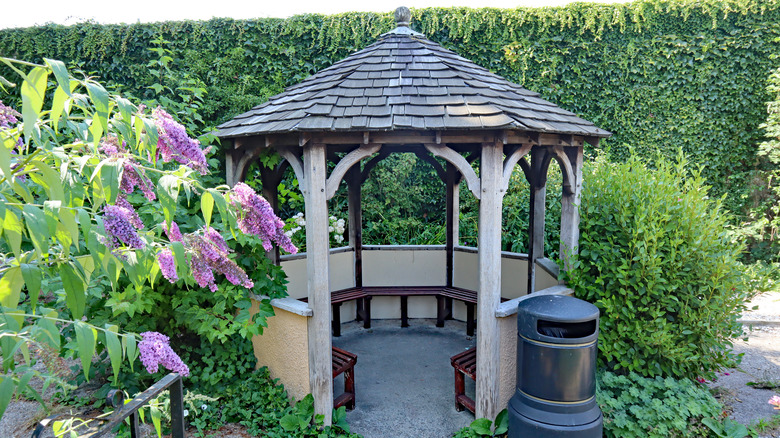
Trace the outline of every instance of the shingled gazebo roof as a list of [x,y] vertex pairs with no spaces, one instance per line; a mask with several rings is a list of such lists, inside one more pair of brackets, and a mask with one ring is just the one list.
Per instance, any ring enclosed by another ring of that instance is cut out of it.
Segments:
[[540,98],[539,94],[522,88],[427,39],[421,34],[400,24],[394,31],[383,34],[377,42],[322,70],[249,111],[219,126],[217,136],[225,138],[295,132],[328,131],[463,130],[506,129],[607,138],[610,133],[568,111]]

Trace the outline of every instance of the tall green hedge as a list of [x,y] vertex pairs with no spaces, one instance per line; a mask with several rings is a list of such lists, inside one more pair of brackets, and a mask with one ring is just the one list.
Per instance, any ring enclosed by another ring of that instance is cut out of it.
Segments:
[[[433,8],[413,11],[413,27],[439,43],[615,133],[605,144],[616,158],[626,157],[627,144],[649,157],[657,148],[670,157],[681,147],[692,162],[704,166],[704,176],[713,184],[715,194],[731,192],[728,205],[735,212],[743,209],[761,135],[758,126],[765,120],[766,80],[776,63],[769,55],[780,51],[780,3],[776,0],[642,0],[631,3],[610,5],[576,3],[556,8],[483,9]],[[370,43],[394,25],[389,13],[351,13],[329,16],[312,14],[280,19],[186,21],[123,25],[80,24],[72,26],[49,25],[0,31],[0,55],[38,62],[43,57],[65,60],[106,81],[122,84],[125,92],[145,99],[157,93],[149,87],[160,81],[159,72],[147,65],[156,56],[150,49],[164,47],[170,50],[170,67],[180,75],[182,83],[202,85],[208,92],[202,112],[207,126],[222,122]]]

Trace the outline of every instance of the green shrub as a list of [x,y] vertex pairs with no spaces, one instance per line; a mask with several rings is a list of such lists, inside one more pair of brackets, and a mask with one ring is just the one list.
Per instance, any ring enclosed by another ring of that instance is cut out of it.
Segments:
[[609,372],[600,372],[597,377],[597,401],[604,417],[604,436],[620,438],[644,438],[709,437],[708,428],[701,423],[704,418],[721,418],[722,407],[706,388],[699,386],[690,379],[660,378],[647,378],[631,372],[628,376],[619,375]]
[[708,376],[721,367],[734,365],[737,358],[731,350],[731,339],[741,334],[741,325],[736,321],[752,292],[748,289],[742,266],[737,260],[744,245],[732,240],[726,226],[727,216],[721,208],[721,200],[708,198],[708,190],[698,170],[689,170],[681,157],[675,164],[659,158],[654,168],[647,167],[635,154],[624,164],[613,164],[601,159],[586,169],[581,210],[581,236],[577,263],[567,279],[578,297],[596,304],[601,312],[599,343],[599,363],[608,369],[641,374],[686,377]]

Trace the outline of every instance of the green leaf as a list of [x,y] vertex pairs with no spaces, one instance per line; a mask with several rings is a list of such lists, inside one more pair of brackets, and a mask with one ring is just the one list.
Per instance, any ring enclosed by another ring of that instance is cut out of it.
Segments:
[[122,169],[123,169],[121,161],[117,161],[111,158],[106,158],[98,164],[90,178],[90,181],[95,181],[96,177],[99,177],[100,184],[99,186],[107,203],[114,204],[119,191],[119,186]]
[[79,230],[78,225],[76,221],[76,213],[74,210],[66,209],[62,209],[59,216],[60,222],[63,226],[65,230],[70,236],[71,242],[75,245],[77,250],[78,250],[80,246],[79,239]]
[[3,415],[15,393],[16,389],[16,385],[13,379],[9,376],[1,376],[2,381],[0,384],[0,418]]
[[117,335],[118,327],[115,325],[107,325],[105,333],[106,339],[106,346],[109,356],[113,372],[113,380],[115,387],[118,383],[118,377],[122,359],[122,348],[121,343]]
[[58,227],[59,221],[60,211],[61,205],[61,201],[46,200],[44,203],[44,214],[48,231],[50,236],[55,236]]
[[74,325],[74,330],[76,334],[76,339],[78,346],[78,350],[82,365],[84,374],[86,379],[89,380],[89,370],[96,346],[97,332],[93,327],[81,321],[77,321]]
[[19,302],[20,294],[21,290],[24,285],[24,278],[20,267],[16,266],[5,270],[0,278],[0,302],[3,306],[11,309],[15,309]]
[[58,350],[60,347],[60,333],[53,319],[58,318],[59,314],[55,310],[51,310],[44,314],[45,318],[41,318],[36,325],[42,328],[44,333],[46,333],[46,337],[41,340],[47,343],[54,348]]
[[99,122],[103,132],[108,131],[109,101],[109,96],[107,91],[97,82],[89,81],[86,84],[86,88],[95,108],[97,119]]
[[5,238],[17,259],[21,258],[21,247],[23,227],[23,223],[10,207],[5,210],[5,215],[3,223]]
[[60,88],[62,88],[67,94],[69,96],[71,95],[70,84],[70,76],[67,69],[65,65],[62,61],[44,58],[44,62],[51,68],[54,73],[56,79]]
[[124,347],[126,357],[130,365],[132,372],[135,360],[138,356],[139,352],[137,346],[137,342],[136,338],[132,335],[127,335],[122,337],[122,343]]
[[27,227],[29,236],[38,252],[42,258],[48,255],[48,248],[49,250],[48,240],[50,237],[44,212],[39,207],[31,205],[25,205],[23,208],[23,214]]
[[86,299],[86,283],[75,268],[72,263],[65,263],[60,265],[59,270],[66,296],[66,304],[75,319],[80,319],[84,314]]
[[90,214],[84,209],[80,208],[78,210],[78,221],[82,231],[83,238],[85,242],[89,242],[89,236],[92,223]]
[[161,411],[158,407],[154,406],[150,406],[150,414],[155,430],[160,438],[162,435],[161,419],[162,415]]
[[38,266],[30,264],[21,264],[21,271],[30,299],[32,308],[34,313],[37,306],[38,299],[41,288],[42,278],[42,274],[40,269]]
[[33,130],[42,110],[46,90],[49,71],[43,67],[35,67],[26,77],[22,84],[21,88],[22,100],[23,104],[22,109],[22,114],[24,125],[24,135],[28,142],[31,137]]
[[495,426],[494,435],[499,436],[497,435],[502,435],[506,433],[508,428],[508,413],[507,409],[503,409],[497,416],[495,422]]
[[203,194],[201,198],[201,208],[204,218],[206,227],[209,227],[213,210],[214,204],[214,200],[210,192],[206,190]]
[[176,208],[179,190],[179,180],[176,176],[170,175],[165,175],[158,180],[158,195],[164,214],[167,227],[170,227]]
[[474,420],[471,424],[470,427],[473,431],[479,435],[488,436],[492,435],[491,427],[492,423],[489,419],[483,418]]
[[283,429],[290,432],[294,431],[299,430],[299,420],[297,416],[291,414],[287,414],[280,420],[280,424]]
[[[37,169],[40,174],[41,182],[48,195],[51,200],[56,200],[65,201],[65,195],[62,180],[59,173],[41,161],[33,160],[29,164]],[[34,172],[31,176],[39,177]]]

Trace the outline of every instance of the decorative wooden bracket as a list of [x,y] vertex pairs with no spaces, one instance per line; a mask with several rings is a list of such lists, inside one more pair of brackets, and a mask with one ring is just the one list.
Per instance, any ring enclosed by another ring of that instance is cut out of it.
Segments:
[[462,156],[447,146],[434,144],[425,144],[425,148],[435,156],[442,158],[455,166],[467,182],[468,187],[473,194],[477,199],[481,199],[481,192],[480,194],[481,183],[479,178],[469,162]]
[[441,180],[446,183],[446,172],[439,162],[435,160],[432,156],[422,152],[417,152],[416,156],[423,161],[424,161],[432,166]]
[[303,168],[303,164],[300,156],[295,153],[289,148],[278,148],[277,151],[290,165],[292,167],[297,178],[302,191],[305,193],[307,187],[305,183],[305,176]]
[[563,181],[563,188],[564,194],[573,194],[572,186],[576,185],[576,181],[570,160],[568,156],[560,145],[552,148],[552,152],[559,164],[562,170],[564,180]]
[[381,150],[378,155],[377,155],[367,162],[361,171],[360,184],[364,183],[367,179],[370,173],[377,164],[389,156],[390,152],[386,150]]
[[502,187],[504,193],[508,190],[511,177],[514,167],[523,157],[529,153],[532,147],[529,143],[515,149],[505,158],[503,166],[503,174]]
[[326,199],[329,200],[334,196],[346,172],[355,164],[361,160],[379,151],[382,145],[378,144],[368,144],[366,145],[362,145],[344,156],[336,166],[327,179],[326,186]]

